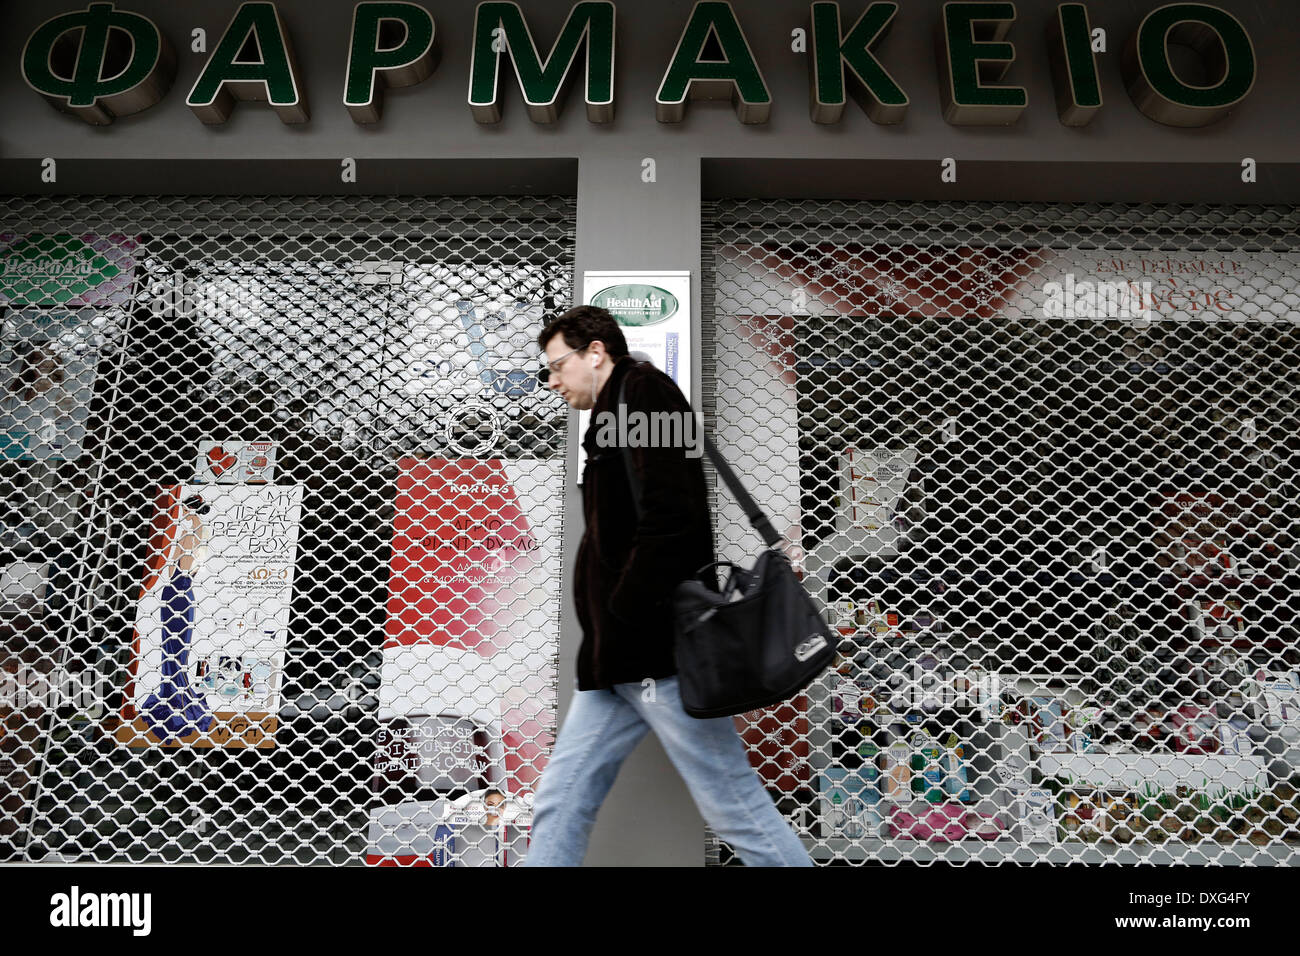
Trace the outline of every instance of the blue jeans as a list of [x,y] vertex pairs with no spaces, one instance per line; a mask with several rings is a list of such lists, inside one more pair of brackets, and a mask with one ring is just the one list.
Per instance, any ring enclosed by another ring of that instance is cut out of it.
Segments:
[[611,690],[577,691],[536,793],[530,844],[524,866],[575,866],[581,864],[598,811],[613,784],[622,763],[649,730],[653,730],[685,782],[702,816],[715,832],[734,849],[747,866],[812,866],[807,850],[776,807],[752,766],[731,718],[697,719],[684,713],[675,676],[657,680],[643,688],[641,683],[618,684]]

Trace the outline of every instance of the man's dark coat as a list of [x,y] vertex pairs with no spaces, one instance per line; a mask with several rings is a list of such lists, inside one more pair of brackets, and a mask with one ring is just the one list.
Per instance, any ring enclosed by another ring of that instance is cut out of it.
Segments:
[[641,486],[642,517],[638,520],[621,447],[603,448],[597,444],[603,412],[617,415],[619,390],[625,379],[627,412],[691,414],[689,405],[672,379],[649,364],[625,356],[616,362],[606,383],[598,395],[583,443],[587,456],[582,489],[586,528],[577,556],[574,582],[577,616],[585,636],[578,657],[578,688],[583,691],[674,675],[672,596],[678,583],[694,575],[715,559],[706,488],[700,457],[688,457],[683,447],[631,447],[631,458]]

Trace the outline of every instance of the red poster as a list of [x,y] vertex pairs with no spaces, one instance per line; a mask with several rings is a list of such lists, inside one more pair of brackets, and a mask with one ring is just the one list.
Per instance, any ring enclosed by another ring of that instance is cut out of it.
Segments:
[[402,857],[405,852],[384,824],[399,809],[424,800],[436,820],[458,794],[498,792],[527,802],[543,768],[555,717],[554,666],[558,643],[559,537],[563,488],[563,462],[537,460],[414,458],[399,461],[379,715],[381,726],[372,788],[391,810],[373,810],[372,854],[382,844],[382,856]]

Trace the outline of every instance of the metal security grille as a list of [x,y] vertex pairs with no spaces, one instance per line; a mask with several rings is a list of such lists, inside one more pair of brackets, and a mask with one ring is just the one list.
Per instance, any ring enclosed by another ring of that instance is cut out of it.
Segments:
[[[705,206],[703,379],[716,438],[800,553],[806,581],[843,637],[837,667],[792,703],[737,719],[771,793],[819,862],[1126,862],[1252,864],[1300,862],[1300,631],[1300,497],[1297,368],[1300,364],[1300,211],[1288,208],[724,201]],[[742,561],[762,544],[722,489],[718,491],[719,556]],[[711,859],[730,859],[713,839]]]
[[0,859],[14,861],[140,861],[512,865],[526,855],[532,791],[554,734],[566,407],[539,389],[535,339],[544,312],[572,299],[573,201],[560,198],[361,199],[281,198],[8,199],[0,203],[0,491],[5,507],[0,543]]

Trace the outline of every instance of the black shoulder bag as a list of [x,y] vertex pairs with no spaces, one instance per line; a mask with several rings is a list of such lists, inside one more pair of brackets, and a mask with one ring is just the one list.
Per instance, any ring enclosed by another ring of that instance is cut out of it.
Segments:
[[[749,570],[723,560],[701,568],[696,576],[716,580],[716,567],[726,565],[731,571],[721,592],[692,578],[679,584],[674,594],[675,652],[682,703],[687,714],[700,719],[736,715],[787,700],[816,679],[833,660],[839,640],[801,584],[784,552],[777,547],[782,539],[708,436],[703,434],[704,448],[722,479],[768,546]],[[641,517],[641,489],[626,447],[624,461],[637,513]],[[625,378],[619,396],[619,406],[625,406]]]

